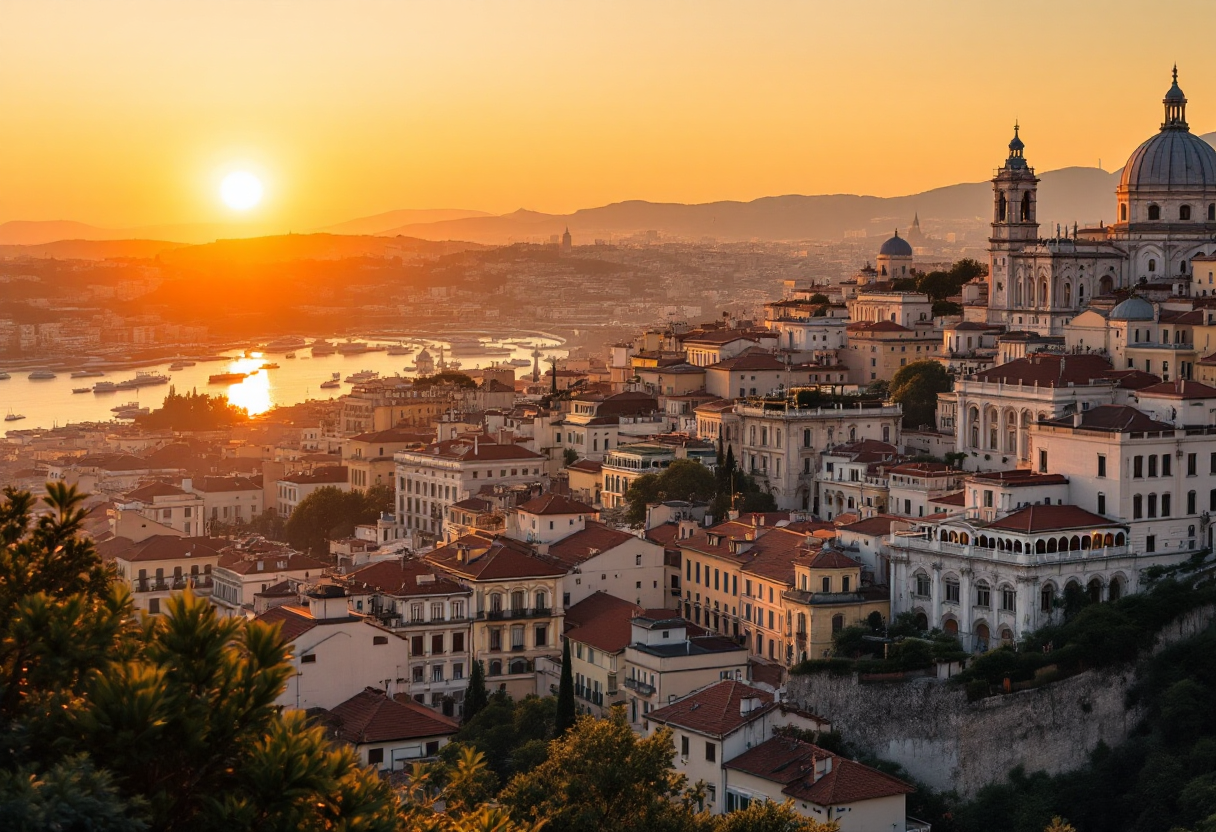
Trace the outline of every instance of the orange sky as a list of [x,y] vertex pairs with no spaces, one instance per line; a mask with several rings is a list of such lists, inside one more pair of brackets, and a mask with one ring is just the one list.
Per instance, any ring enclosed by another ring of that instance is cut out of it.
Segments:
[[268,228],[301,230],[396,208],[464,208],[563,212],[625,199],[692,202],[792,193],[846,192],[895,195],[989,177],[1001,160],[1014,117],[1021,119],[1028,158],[1040,170],[1098,163],[1111,170],[1158,127],[1171,64],[1177,59],[1193,131],[1216,131],[1216,62],[1209,36],[1216,14],[1208,0],[1181,2],[934,2],[563,0],[559,2],[431,0],[172,0],[5,0],[0,6],[0,219],[71,219],[111,226],[232,220],[216,196],[221,175],[234,168],[252,169],[266,180],[268,199],[245,220]]

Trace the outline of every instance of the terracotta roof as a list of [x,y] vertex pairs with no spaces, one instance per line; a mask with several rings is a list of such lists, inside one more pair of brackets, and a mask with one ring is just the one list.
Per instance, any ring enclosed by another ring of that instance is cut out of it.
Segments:
[[514,443],[500,444],[484,441],[461,438],[432,444],[423,449],[400,452],[408,458],[420,461],[424,457],[436,457],[474,462],[518,460],[526,461],[545,460],[545,456],[528,450]]
[[977,472],[968,478],[982,482],[989,482],[1004,487],[1033,487],[1047,485],[1066,484],[1070,481],[1062,474],[1043,474],[1027,469],[1013,469],[1013,470],[994,472]]
[[568,469],[589,473],[597,474],[601,472],[603,467],[602,462],[598,462],[586,459],[581,459],[564,467]]
[[330,466],[317,468],[310,472],[298,472],[284,476],[280,481],[299,485],[310,484],[333,484],[346,483],[348,479],[348,469],[344,466]]
[[191,490],[207,493],[223,493],[251,491],[262,491],[262,486],[247,477],[216,477],[206,476],[192,482]]
[[403,559],[370,564],[348,574],[341,580],[345,585],[362,584],[381,592],[395,597],[458,594],[470,594],[470,590],[438,571],[425,561]]
[[331,709],[329,713],[341,739],[352,744],[373,743],[447,736],[454,734],[459,728],[458,723],[442,714],[408,699],[398,700],[388,698],[382,690],[369,687],[363,691]]
[[978,381],[1017,384],[1032,387],[1057,388],[1072,385],[1088,385],[1100,380],[1108,378],[1113,368],[1105,358],[1091,354],[1062,355],[1047,353],[1035,353],[1029,356],[974,374],[971,378]]
[[[776,706],[772,694],[738,681],[724,680],[706,687],[668,705],[651,712],[648,718],[659,723],[679,726],[705,735],[724,737]],[[755,708],[746,715],[741,714],[742,701],[749,698],[760,699],[760,706]]]
[[202,537],[181,537],[174,535],[155,535],[133,544],[127,551],[114,555],[130,562],[139,562],[182,559],[187,560],[208,557],[218,557],[219,551],[228,545],[228,541]]
[[395,428],[390,428],[385,430],[360,434],[350,437],[350,441],[373,443],[412,443],[419,442],[424,444],[434,438],[434,431],[420,431],[415,429]]
[[943,505],[957,506],[961,507],[965,506],[965,490],[961,490],[956,492],[931,499],[930,502]]
[[1124,370],[1114,370],[1105,376],[1116,381],[1118,387],[1123,389],[1138,390],[1160,383],[1161,379],[1157,376],[1140,370],[1128,369]]
[[990,523],[987,528],[1027,533],[1034,532],[1091,528],[1097,526],[1106,527],[1114,525],[1110,520],[1073,505],[1031,505],[1015,511],[1005,517]]
[[595,515],[595,511],[592,507],[559,494],[553,493],[548,493],[527,501],[517,507],[518,511],[536,515],[565,515],[574,514]]
[[811,556],[808,566],[813,569],[835,569],[858,568],[861,564],[840,552],[833,549],[823,548]]
[[[826,807],[913,793],[915,788],[902,780],[803,741],[776,735],[723,764],[725,768],[738,770],[784,786],[782,793],[795,799]],[[828,770],[817,775],[816,764]]]
[[757,350],[747,351],[737,356],[723,360],[709,366],[709,369],[739,371],[782,371],[788,369],[786,363],[772,353]]
[[887,473],[902,474],[917,476],[933,476],[947,474],[961,474],[961,471],[944,463],[918,462],[916,463],[903,463],[890,468]]
[[426,560],[447,572],[471,580],[495,580],[532,577],[554,577],[566,574],[567,569],[555,561],[539,556],[526,544],[499,536],[491,538],[483,535],[469,534],[434,550],[425,556]]
[[1194,381],[1178,379],[1172,382],[1165,382],[1146,387],[1138,391],[1137,395],[1158,398],[1183,399],[1211,399],[1216,398],[1216,388]]
[[905,332],[911,332],[915,331],[891,321],[879,321],[877,322],[862,322],[851,324],[846,327],[847,331],[851,333],[882,333]]
[[[304,571],[310,575],[314,573],[318,575],[328,566],[323,562],[299,553],[281,554],[268,552],[265,556],[253,557],[243,556],[231,551],[221,558],[219,565],[229,571],[242,575],[262,573],[272,575],[286,571],[293,572]],[[263,564],[263,569],[258,569],[259,562]]]
[[139,487],[125,495],[125,499],[130,500],[152,502],[156,497],[169,496],[189,496],[189,493],[177,486],[162,482],[154,482]]
[[1102,405],[1081,413],[1080,426],[1074,425],[1074,415],[1068,415],[1057,419],[1044,421],[1044,424],[1062,427],[1076,427],[1083,430],[1090,430],[1121,433],[1130,432],[1173,430],[1173,425],[1155,420],[1147,414],[1133,407],[1125,405]]
[[837,527],[842,531],[847,531],[859,534],[873,536],[890,534],[892,524],[903,519],[887,515],[878,515],[843,526]]
[[568,568],[576,566],[603,552],[608,551],[637,538],[629,533],[613,529],[597,522],[590,521],[585,524],[585,528],[549,545],[548,556],[559,561]]
[[646,538],[660,545],[667,546],[677,541],[679,533],[679,524],[673,521],[650,528],[645,531]]
[[[608,594],[602,591],[597,592],[565,610],[566,638],[595,648],[608,653],[620,653],[631,641],[632,627],[631,622],[634,617],[645,612],[641,607]],[[679,616],[674,611],[670,611],[673,616]]]
[[254,619],[269,625],[280,624],[282,638],[290,643],[319,624],[306,609],[288,605],[284,605],[271,608]]

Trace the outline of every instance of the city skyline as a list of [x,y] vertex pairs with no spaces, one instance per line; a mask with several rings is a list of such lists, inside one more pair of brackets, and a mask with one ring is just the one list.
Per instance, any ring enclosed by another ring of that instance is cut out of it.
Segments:
[[[306,230],[398,208],[459,208],[504,213],[520,208],[558,213],[630,199],[693,203],[787,194],[853,193],[893,196],[989,178],[1018,119],[1039,171],[1077,165],[1115,170],[1154,125],[1174,61],[1190,100],[1193,133],[1216,129],[1216,83],[1197,28],[1175,34],[1171,24],[1202,8],[1198,3],[1176,2],[1136,28],[1150,36],[1158,24],[1170,36],[1170,53],[1126,55],[1076,47],[1078,30],[1093,44],[1113,41],[1136,7],[1127,3],[1056,8],[1034,3],[1019,6],[1020,32],[1004,6],[988,3],[960,9],[934,3],[863,10],[823,5],[574,6],[534,3],[506,10],[489,6],[387,3],[286,5],[180,4],[166,8],[135,1],[101,7],[11,3],[0,39],[0,70],[8,106],[0,173],[8,186],[0,197],[0,221],[67,219],[111,227],[207,222],[264,233]],[[265,201],[242,212],[219,200],[220,181],[235,171],[252,171],[265,185]],[[985,40],[1009,42],[1014,59],[995,65]]]

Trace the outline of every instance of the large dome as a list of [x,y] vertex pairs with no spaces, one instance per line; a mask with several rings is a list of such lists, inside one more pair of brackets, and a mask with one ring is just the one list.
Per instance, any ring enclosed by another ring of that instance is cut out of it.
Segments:
[[1135,189],[1143,188],[1189,190],[1216,189],[1216,148],[1188,131],[1176,129],[1165,129],[1145,142],[1134,151],[1123,170],[1121,187]]
[[913,257],[913,252],[912,246],[905,240],[899,237],[897,230],[895,235],[882,244],[879,252],[880,256],[897,257]]
[[1108,315],[1108,320],[1129,321],[1150,321],[1154,319],[1154,309],[1151,303],[1139,297],[1130,297],[1115,306]]

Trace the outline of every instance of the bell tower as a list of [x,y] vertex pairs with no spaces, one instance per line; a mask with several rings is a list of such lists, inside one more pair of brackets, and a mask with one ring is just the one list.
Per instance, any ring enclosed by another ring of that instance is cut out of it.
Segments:
[[1010,324],[1009,311],[1019,306],[1011,279],[1013,272],[1011,256],[1038,239],[1037,205],[1037,186],[1039,182],[1024,156],[1024,144],[1019,136],[1019,125],[1015,124],[1015,134],[1009,145],[1008,157],[993,179],[994,210],[990,240],[989,300],[990,322]]

